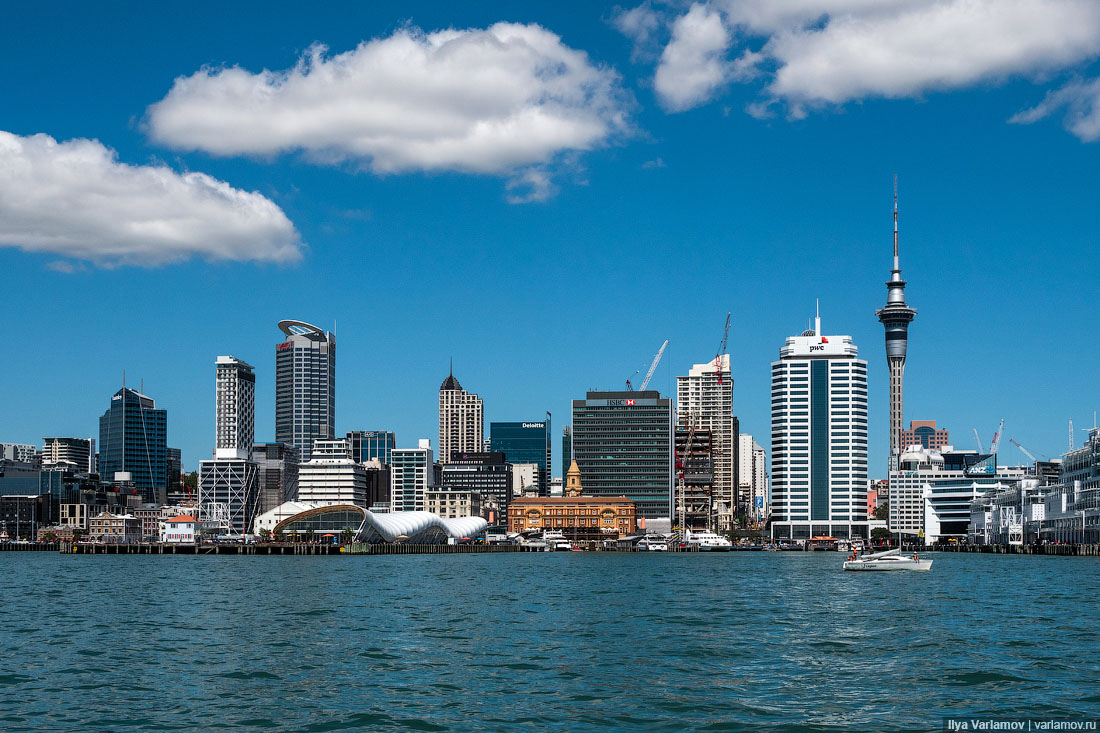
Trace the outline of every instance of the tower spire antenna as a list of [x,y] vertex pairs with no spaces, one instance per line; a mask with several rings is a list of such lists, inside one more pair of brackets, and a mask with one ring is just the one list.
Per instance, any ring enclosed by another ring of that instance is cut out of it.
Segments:
[[893,219],[893,280],[900,281],[899,246],[898,213],[898,196],[897,175],[895,172],[894,177],[894,196]]
[[820,337],[822,334],[821,329],[820,306],[820,302],[819,298],[815,299],[816,307],[816,313],[815,317],[814,326],[815,336]]

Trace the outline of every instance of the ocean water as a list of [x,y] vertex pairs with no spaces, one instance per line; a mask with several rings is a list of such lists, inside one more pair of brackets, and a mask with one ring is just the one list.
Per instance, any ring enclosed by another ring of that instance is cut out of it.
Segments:
[[380,730],[461,731],[756,730],[801,731],[940,730],[944,716],[1100,717],[1100,558],[936,554],[931,573],[843,573],[841,553],[618,554],[568,553],[355,557],[66,556],[50,553],[0,553],[4,592],[0,596],[0,730]]

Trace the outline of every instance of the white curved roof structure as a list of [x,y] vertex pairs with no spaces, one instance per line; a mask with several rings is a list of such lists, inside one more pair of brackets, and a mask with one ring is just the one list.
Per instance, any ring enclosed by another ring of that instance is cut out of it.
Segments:
[[392,543],[399,540],[414,544],[433,544],[446,542],[447,538],[457,539],[476,536],[488,528],[488,522],[480,517],[470,517],[454,519],[444,519],[432,513],[420,511],[416,512],[374,513],[368,511],[358,534],[358,541],[377,543]]

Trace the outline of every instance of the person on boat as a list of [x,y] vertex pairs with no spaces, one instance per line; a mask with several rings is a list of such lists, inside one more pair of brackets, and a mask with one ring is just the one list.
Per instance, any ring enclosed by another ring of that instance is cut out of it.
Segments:
[[915,551],[913,557],[914,562],[919,560],[918,554]]

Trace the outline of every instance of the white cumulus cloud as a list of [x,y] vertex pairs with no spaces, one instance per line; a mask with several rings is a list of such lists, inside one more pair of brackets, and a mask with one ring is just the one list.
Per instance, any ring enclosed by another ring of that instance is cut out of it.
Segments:
[[332,56],[324,45],[313,46],[292,69],[254,73],[238,67],[202,70],[176,80],[165,98],[149,107],[147,121],[152,139],[177,149],[200,150],[215,155],[269,156],[301,150],[318,163],[349,162],[379,174],[415,171],[455,171],[531,179],[527,168],[543,170],[561,155],[600,148],[628,129],[628,102],[615,71],[592,63],[585,52],[566,47],[557,35],[537,25],[498,23],[486,29],[449,30],[427,33],[415,28],[401,29],[388,37],[365,41],[352,50]]
[[[16,246],[26,251],[50,253],[105,266],[130,265],[152,266],[192,259],[293,263],[301,258],[300,236],[281,208],[259,193],[242,191],[202,173],[179,173],[165,166],[120,164],[114,151],[95,140],[81,139],[59,142],[45,134],[22,136],[0,131],[0,246]],[[74,272],[78,267],[60,260],[48,265],[52,270]]]
[[1062,109],[1066,108],[1065,127],[1084,142],[1092,142],[1100,139],[1100,78],[1089,81],[1079,81],[1068,84],[1057,90],[1051,91],[1039,105],[1014,115],[1009,121],[1018,124],[1030,124],[1057,112]]
[[[694,5],[673,22],[671,38],[656,70],[655,80],[671,73],[671,78],[708,80],[693,87],[657,86],[665,107],[676,110],[702,104],[715,95],[726,81],[764,78],[763,99],[750,107],[758,112],[778,101],[785,102],[794,116],[803,115],[806,108],[877,97],[888,98],[916,97],[930,91],[958,89],[1014,77],[1040,79],[1100,56],[1100,3],[1096,0],[712,0]],[[690,18],[719,19],[731,38],[727,51],[719,49],[717,29],[697,36],[676,33],[676,26]],[[715,72],[725,69],[725,79]]]
[[673,23],[671,40],[663,51],[654,79],[654,87],[663,106],[672,111],[689,109],[710,98],[716,89],[726,81],[730,72],[730,65],[725,56],[731,42],[731,37],[719,12],[703,4],[696,3]]

